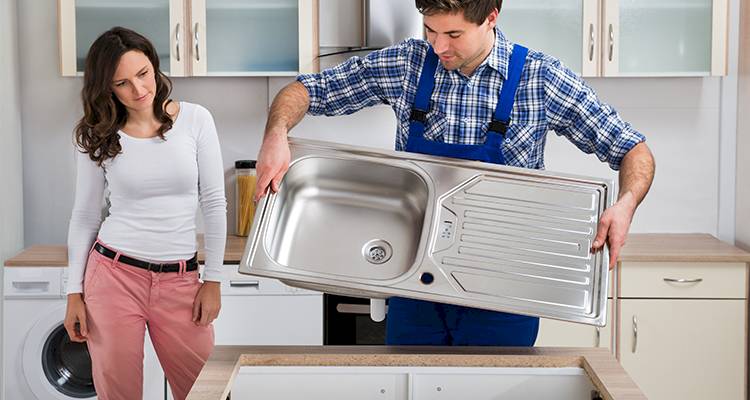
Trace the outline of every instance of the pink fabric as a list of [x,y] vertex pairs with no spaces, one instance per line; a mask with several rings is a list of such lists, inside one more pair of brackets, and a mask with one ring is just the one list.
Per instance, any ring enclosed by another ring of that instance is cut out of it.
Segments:
[[147,328],[156,352],[176,400],[185,399],[213,348],[214,342],[213,326],[196,326],[192,319],[193,300],[200,286],[197,271],[185,272],[186,263],[181,260],[181,272],[167,273],[156,273],[121,263],[93,251],[89,255],[84,278],[84,298],[86,305],[88,329],[88,347],[91,357],[94,383],[99,400],[130,400],[142,398],[144,336]]

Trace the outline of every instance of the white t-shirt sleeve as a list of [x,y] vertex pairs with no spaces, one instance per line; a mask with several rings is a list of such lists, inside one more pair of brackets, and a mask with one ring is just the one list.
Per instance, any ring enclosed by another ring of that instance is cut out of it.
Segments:
[[197,149],[199,180],[199,201],[204,223],[205,257],[204,281],[221,281],[223,276],[223,261],[225,252],[227,225],[226,212],[227,205],[224,187],[224,175],[221,151],[218,136],[213,117],[207,109],[199,106],[196,111],[198,115],[196,121],[199,126],[197,141]]
[[82,293],[85,267],[87,262],[89,251],[93,245],[99,230],[102,218],[103,197],[105,185],[104,169],[91,160],[88,154],[82,152],[76,146],[76,164],[77,168],[75,198],[68,233],[68,280],[66,293]]

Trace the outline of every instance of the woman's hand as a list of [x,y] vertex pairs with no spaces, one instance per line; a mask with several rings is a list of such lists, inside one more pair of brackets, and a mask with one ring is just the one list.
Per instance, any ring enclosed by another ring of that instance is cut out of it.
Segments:
[[220,286],[220,282],[206,281],[202,285],[195,297],[193,307],[193,314],[192,321],[199,326],[206,326],[213,322],[217,317],[221,307]]
[[[87,328],[85,304],[81,293],[72,293],[67,296],[67,303],[66,314],[64,322],[64,326],[72,342],[76,342],[81,343],[86,342],[88,332]],[[78,322],[79,326],[75,327]]]

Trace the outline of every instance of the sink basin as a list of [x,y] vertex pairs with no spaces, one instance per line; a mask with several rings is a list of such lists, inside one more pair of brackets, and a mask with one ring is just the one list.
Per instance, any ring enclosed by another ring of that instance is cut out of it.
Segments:
[[605,321],[608,284],[608,251],[590,252],[600,215],[613,201],[612,180],[562,174],[402,152],[378,150],[309,140],[291,139],[292,163],[277,193],[266,196],[260,201],[239,272],[279,279],[292,286],[351,296],[378,298],[399,296],[604,326]]
[[272,261],[279,265],[339,278],[355,278],[380,281],[399,277],[415,265],[427,210],[429,189],[423,177],[410,169],[369,161],[312,156],[301,159],[291,165],[270,210],[268,230],[264,236],[265,246]]

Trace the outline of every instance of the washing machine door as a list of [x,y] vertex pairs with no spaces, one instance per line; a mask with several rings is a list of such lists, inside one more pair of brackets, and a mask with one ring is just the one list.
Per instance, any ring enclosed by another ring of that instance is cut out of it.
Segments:
[[66,305],[62,304],[40,317],[29,332],[23,346],[23,369],[27,382],[37,399],[65,400],[76,399],[93,399],[96,395],[91,372],[91,360],[85,343],[79,343],[71,342],[63,325]]

